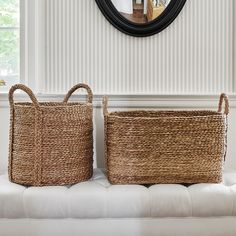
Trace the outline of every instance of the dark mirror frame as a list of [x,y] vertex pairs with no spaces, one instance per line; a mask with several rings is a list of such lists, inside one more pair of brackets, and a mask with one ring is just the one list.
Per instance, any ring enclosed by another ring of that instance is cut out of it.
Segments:
[[124,33],[132,36],[139,37],[145,37],[153,35],[160,32],[170,25],[175,19],[181,11],[186,1],[187,0],[172,0],[169,4],[165,10],[159,17],[152,21],[144,24],[140,24],[132,22],[127,19],[120,14],[117,10],[113,4],[111,0],[95,0],[98,6],[102,12],[109,22],[119,30]]

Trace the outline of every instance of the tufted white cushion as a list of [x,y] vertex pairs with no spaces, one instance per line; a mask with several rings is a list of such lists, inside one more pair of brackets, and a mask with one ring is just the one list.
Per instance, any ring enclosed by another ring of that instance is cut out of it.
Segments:
[[236,171],[225,171],[223,183],[219,184],[197,184],[188,186],[173,184],[175,185],[154,185],[147,187],[140,185],[110,185],[104,173],[100,169],[95,169],[92,179],[86,182],[76,184],[72,186],[46,187],[26,187],[9,182],[7,175],[0,176],[0,218],[33,218],[40,219],[85,218],[89,219],[94,218],[133,218],[156,217],[201,217],[224,216],[236,216]]

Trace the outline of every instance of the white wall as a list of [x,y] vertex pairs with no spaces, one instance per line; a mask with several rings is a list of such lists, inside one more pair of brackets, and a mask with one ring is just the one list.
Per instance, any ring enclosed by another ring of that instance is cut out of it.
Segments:
[[235,92],[233,57],[234,10],[235,0],[224,1],[220,0],[187,0],[186,4],[177,19],[165,30],[159,34],[146,38],[134,38],[121,33],[108,22],[99,10],[94,0],[46,0],[46,43],[47,47],[46,60],[46,80],[42,80],[38,92],[47,93],[61,93],[77,82],[84,81],[90,84],[96,94],[201,94],[217,94],[223,91],[230,93]]
[[[236,138],[236,126],[234,121],[236,117],[235,74],[235,51],[236,47],[235,40],[235,0],[224,1],[218,0],[188,0],[182,12],[173,24],[160,34],[147,38],[136,38],[124,35],[108,23],[98,9],[94,0],[36,0],[39,19],[34,22],[36,35],[37,47],[35,53],[35,77],[30,76],[26,80],[39,94],[40,100],[62,100],[62,95],[73,85],[79,82],[86,82],[92,87],[95,94],[95,108],[94,112],[96,125],[95,130],[95,154],[97,166],[104,166],[103,149],[103,121],[101,109],[101,94],[111,94],[111,106],[115,109],[162,108],[200,109],[205,108],[216,110],[218,100],[218,94],[223,91],[230,93],[231,107],[229,123],[229,138],[227,166],[236,168],[236,150],[233,145]],[[7,164],[9,115],[6,95],[0,95],[0,172],[6,170]],[[17,96],[17,99],[24,100],[24,96]],[[38,79],[32,82],[32,77]]]

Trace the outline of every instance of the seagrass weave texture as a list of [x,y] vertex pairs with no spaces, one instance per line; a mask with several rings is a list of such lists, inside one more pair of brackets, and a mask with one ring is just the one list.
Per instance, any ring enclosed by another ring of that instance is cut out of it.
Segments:
[[[173,183],[219,183],[222,179],[222,169],[226,152],[227,116],[229,112],[229,103],[226,95],[222,94],[220,97],[218,112],[205,110],[195,111],[151,111],[143,110],[139,111],[113,112],[109,113],[107,109],[107,96],[103,99],[105,124],[105,150],[107,162],[108,176],[109,181],[114,184],[138,184]],[[222,114],[222,104],[225,100],[225,110]]]
[[[71,89],[66,96],[63,102],[39,102],[31,90],[23,85],[19,84],[12,87],[9,92],[9,97],[11,117],[9,156],[9,177],[11,181],[16,183],[35,186],[54,185],[60,185],[71,184],[87,180],[92,176],[93,170],[93,127],[92,116],[93,110],[92,105],[93,95],[91,90],[86,84],[78,84]],[[83,88],[87,90],[88,96],[86,103],[79,102],[67,103],[70,97],[78,88]],[[14,92],[19,89],[22,90],[28,94],[33,103],[14,103],[13,96]]]

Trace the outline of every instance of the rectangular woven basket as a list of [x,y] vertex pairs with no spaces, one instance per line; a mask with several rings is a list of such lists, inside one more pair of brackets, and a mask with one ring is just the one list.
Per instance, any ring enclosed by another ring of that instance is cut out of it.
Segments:
[[[71,89],[66,96],[63,102],[46,102],[42,103],[38,101],[33,93],[28,87],[19,84],[12,87],[9,92],[9,97],[11,117],[9,157],[9,177],[11,181],[16,183],[34,186],[55,185],[60,185],[71,184],[87,180],[92,176],[93,170],[93,120],[92,122],[93,110],[92,105],[93,95],[91,90],[86,84],[78,84]],[[86,103],[79,102],[67,103],[70,97],[78,88],[83,88],[87,90],[88,94],[88,98]],[[13,94],[18,89],[22,90],[28,94],[33,103],[14,103]]]
[[[135,111],[113,112],[109,113],[107,109],[107,98],[105,97],[103,101],[105,122],[105,146],[108,174],[109,181],[114,184],[147,184],[170,183],[219,183],[222,179],[222,171],[224,160],[226,153],[227,116],[229,112],[229,104],[227,95],[223,94],[220,97],[218,112],[205,110],[195,111],[149,111],[145,110]],[[225,110],[222,114],[222,104],[225,100]]]

